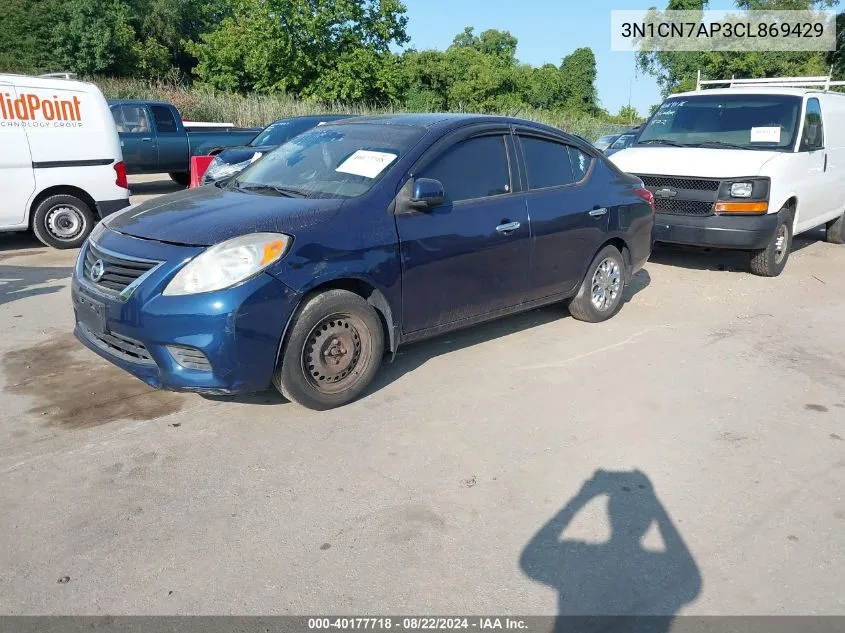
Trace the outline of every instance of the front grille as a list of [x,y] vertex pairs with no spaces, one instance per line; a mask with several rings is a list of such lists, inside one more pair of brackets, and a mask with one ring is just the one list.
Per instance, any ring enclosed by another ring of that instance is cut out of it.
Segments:
[[689,200],[673,198],[663,198],[655,197],[655,208],[657,213],[677,215],[684,215],[703,216],[712,215],[713,211],[713,201],[707,201]]
[[[84,277],[89,281],[99,287],[119,293],[141,276],[156,266],[158,262],[130,259],[104,252],[90,242],[86,248],[84,267]],[[100,280],[94,280],[92,276],[92,269],[97,261],[102,261],[104,271]]]
[[675,189],[697,191],[717,191],[720,184],[720,180],[714,180],[696,179],[673,177],[649,175],[638,175],[647,188],[658,188],[667,187]]
[[103,350],[130,362],[147,365],[154,365],[155,363],[144,344],[134,339],[120,335],[114,332],[106,333],[95,333],[84,325],[80,323],[80,327],[88,339]]

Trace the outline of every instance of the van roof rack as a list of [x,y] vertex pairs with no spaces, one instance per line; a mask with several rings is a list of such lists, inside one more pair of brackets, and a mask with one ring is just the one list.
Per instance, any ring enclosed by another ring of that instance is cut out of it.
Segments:
[[38,75],[39,78],[55,78],[59,79],[72,80],[76,78],[78,74],[71,72],[52,72]]
[[700,69],[697,78],[696,91],[700,91],[706,87],[726,87],[730,88],[739,87],[779,87],[802,88],[814,88],[826,91],[835,86],[845,86],[845,81],[832,81],[832,74],[827,76],[801,77],[764,78],[754,79],[739,79],[733,78],[725,80],[702,80]]

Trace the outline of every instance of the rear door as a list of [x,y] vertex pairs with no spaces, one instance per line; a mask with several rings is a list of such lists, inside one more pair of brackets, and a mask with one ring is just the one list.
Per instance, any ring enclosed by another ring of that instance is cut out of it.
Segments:
[[184,172],[189,170],[189,150],[187,133],[177,120],[171,108],[163,105],[150,105],[149,107],[155,126],[158,145],[158,152],[159,170],[163,172]]
[[3,105],[0,109],[0,193],[0,227],[19,225],[25,222],[28,202],[33,193],[35,186],[31,155],[27,135],[24,127],[17,127],[18,118],[13,111],[18,94],[12,84],[2,83],[0,87],[0,101]]
[[590,183],[595,158],[577,147],[550,136],[541,136],[522,130],[518,136],[525,165],[527,184],[526,200],[532,227],[532,243],[530,263],[531,287],[531,298],[539,298],[562,292],[569,292],[580,282],[583,272],[603,241],[608,227],[608,208],[603,206],[601,193],[594,190]]
[[110,107],[120,137],[123,157],[130,171],[139,171],[148,172],[155,171],[158,167],[158,150],[156,138],[146,106],[142,104],[124,104]]
[[515,163],[508,153],[509,135],[507,129],[483,132],[454,142],[438,150],[413,172],[413,176],[438,180],[443,184],[446,198],[443,204],[423,211],[399,214],[396,218],[402,261],[403,329],[405,333],[417,332],[489,313],[524,302],[528,286],[528,267],[530,230],[524,196],[514,192],[514,183],[520,182]]

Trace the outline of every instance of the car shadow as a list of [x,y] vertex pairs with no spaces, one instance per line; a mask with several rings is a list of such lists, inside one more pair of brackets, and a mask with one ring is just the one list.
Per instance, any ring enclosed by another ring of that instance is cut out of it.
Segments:
[[61,290],[66,286],[72,273],[72,267],[46,267],[12,266],[0,264],[0,305],[6,304],[29,297],[52,294]]
[[49,248],[43,244],[30,232],[12,232],[8,233],[0,233],[0,252],[15,251],[6,256],[0,256],[0,261],[3,258],[34,254],[33,251],[39,251]]
[[[656,243],[649,261],[655,263],[697,270],[704,270],[739,273],[750,273],[750,254],[746,251],[727,249],[720,249],[661,243]],[[826,240],[824,228],[818,228],[793,237],[792,254]]]
[[[553,304],[448,333],[438,337],[401,347],[393,361],[384,364],[366,393],[367,395],[384,388],[408,373],[419,367],[432,358],[533,328],[561,319],[570,314],[562,302]],[[627,303],[637,294],[649,286],[652,281],[647,269],[640,269],[626,285],[622,302]]]
[[139,182],[129,182],[130,196],[147,195],[161,195],[181,191],[185,188],[174,182],[165,173],[160,180]]
[[[692,555],[666,510],[659,500],[648,477],[638,470],[617,472],[598,470],[581,488],[575,496],[530,539],[520,556],[520,569],[531,579],[555,589],[558,593],[558,612],[554,630],[581,633],[603,631],[634,633],[664,633],[669,631],[675,616],[683,606],[695,600],[702,588],[701,574]],[[562,538],[565,531],[590,503],[599,498],[606,499],[607,527],[590,522],[595,515],[590,513],[576,525],[590,528],[592,533],[609,531],[609,538],[602,543]]]

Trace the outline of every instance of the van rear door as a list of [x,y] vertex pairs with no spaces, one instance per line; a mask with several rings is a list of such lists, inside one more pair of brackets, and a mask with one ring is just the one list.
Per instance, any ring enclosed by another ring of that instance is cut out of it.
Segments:
[[27,216],[27,205],[35,187],[31,155],[26,131],[14,113],[15,102],[19,95],[10,83],[0,83],[0,98],[2,102],[0,109],[0,172],[0,228],[24,224]]

